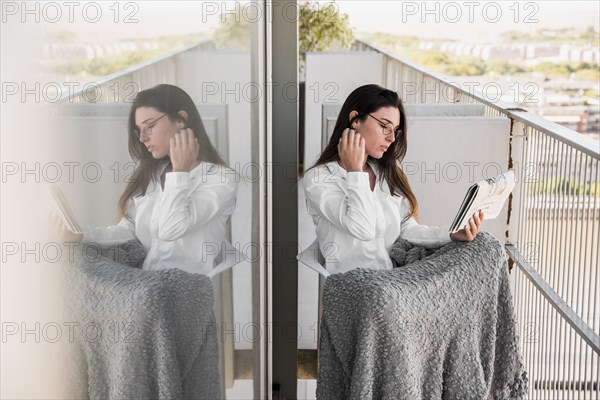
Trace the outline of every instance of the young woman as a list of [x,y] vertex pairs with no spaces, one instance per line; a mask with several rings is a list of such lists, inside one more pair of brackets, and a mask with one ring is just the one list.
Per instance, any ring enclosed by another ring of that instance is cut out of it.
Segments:
[[474,214],[463,229],[449,235],[450,224],[441,227],[420,225],[415,220],[418,209],[417,201],[400,166],[407,150],[406,119],[402,103],[397,93],[376,85],[365,85],[354,90],[345,101],[339,115],[330,141],[315,165],[306,172],[302,180],[306,196],[308,210],[314,221],[320,249],[326,259],[326,269],[332,273],[345,272],[355,268],[392,269],[393,265],[388,252],[398,237],[429,247],[436,247],[453,241],[470,241],[475,237],[483,220],[483,213]]
[[128,126],[130,154],[137,166],[119,201],[119,208],[122,218],[118,224],[106,227],[96,227],[82,226],[84,242],[111,243],[125,241],[137,237],[145,247],[147,254],[143,265],[144,269],[178,268],[195,273],[207,273],[213,268],[216,255],[214,249],[226,240],[226,223],[234,209],[238,183],[232,170],[226,171],[225,164],[209,141],[199,113],[191,97],[180,88],[172,85],[162,84],[138,93],[130,111]]

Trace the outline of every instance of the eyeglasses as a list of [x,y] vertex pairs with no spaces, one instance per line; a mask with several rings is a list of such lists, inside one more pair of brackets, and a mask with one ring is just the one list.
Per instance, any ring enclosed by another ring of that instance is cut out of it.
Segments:
[[378,121],[382,128],[382,132],[385,136],[389,136],[393,133],[396,139],[397,138],[398,138],[402,131],[399,127],[395,129],[394,129],[392,124],[388,122],[388,123],[385,122],[375,117],[369,113],[367,113],[367,115],[373,118],[377,121]]
[[134,131],[138,137],[139,139],[143,133],[147,138],[148,137],[152,135],[152,129],[159,120],[165,116],[169,113],[165,113],[150,123],[145,126],[140,130],[139,128],[135,128]]

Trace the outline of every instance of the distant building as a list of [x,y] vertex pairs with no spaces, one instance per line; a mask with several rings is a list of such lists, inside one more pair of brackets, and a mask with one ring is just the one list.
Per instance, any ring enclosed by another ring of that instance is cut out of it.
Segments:
[[487,61],[514,61],[521,62],[529,66],[538,64],[542,62],[583,62],[596,63],[600,64],[600,49],[589,46],[584,47],[567,44],[516,43],[495,45],[489,44],[465,44],[454,41],[440,42],[424,41],[419,44],[419,49],[424,50],[438,50],[447,53],[458,55],[469,55],[481,58]]

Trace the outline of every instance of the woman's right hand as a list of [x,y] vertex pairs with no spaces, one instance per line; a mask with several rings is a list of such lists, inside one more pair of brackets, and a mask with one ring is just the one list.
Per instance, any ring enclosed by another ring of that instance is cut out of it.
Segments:
[[199,164],[198,157],[200,149],[198,141],[193,132],[190,128],[183,128],[170,139],[170,158],[173,168],[173,172],[189,172]]
[[358,132],[353,129],[348,128],[343,131],[342,136],[338,145],[338,151],[342,167],[346,169],[347,172],[362,172],[365,162],[365,140]]

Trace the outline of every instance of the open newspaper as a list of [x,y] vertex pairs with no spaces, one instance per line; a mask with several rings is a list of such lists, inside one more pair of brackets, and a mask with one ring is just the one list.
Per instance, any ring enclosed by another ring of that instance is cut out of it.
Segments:
[[515,179],[514,172],[512,169],[496,177],[484,180],[472,185],[469,189],[450,228],[450,232],[453,233],[461,229],[467,224],[470,217],[479,210],[483,211],[485,220],[493,219],[497,217],[502,209],[505,202],[515,185]]
[[66,227],[74,233],[77,234],[83,233],[82,232],[81,228],[76,219],[62,191],[59,186],[55,185],[51,185],[49,189],[52,196],[56,204],[58,212],[62,219]]

